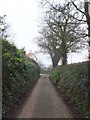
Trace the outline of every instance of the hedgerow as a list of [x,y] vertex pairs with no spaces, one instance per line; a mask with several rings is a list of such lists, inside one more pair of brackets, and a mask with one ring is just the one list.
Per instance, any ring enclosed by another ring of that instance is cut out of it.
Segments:
[[9,110],[10,106],[14,104],[24,92],[30,88],[36,79],[37,80],[39,77],[39,68],[37,63],[33,60],[32,60],[25,55],[25,51],[22,49],[18,49],[14,44],[9,42],[5,40],[3,40],[2,43],[2,85],[3,83],[2,88],[2,94],[3,92],[2,99],[2,103],[3,109],[2,111],[4,115],[8,110]]
[[60,78],[61,78],[60,73],[57,69],[56,69],[52,71],[51,76],[50,74],[51,79],[55,85],[57,84]]
[[[88,90],[87,86],[88,74],[88,63],[86,62],[82,62],[84,63],[78,63],[72,64],[65,66],[59,66],[53,69],[50,75],[50,78],[51,80],[56,86],[59,90],[60,91],[66,96],[67,96],[67,97],[70,101],[71,102],[76,106],[76,108],[80,110],[82,114],[83,113],[85,116],[86,117],[90,117],[90,112],[88,108]],[[54,80],[56,79],[58,78],[58,82],[58,83],[55,84],[56,81]],[[56,75],[56,76],[56,78],[54,74],[58,73],[59,72],[59,74]],[[57,76],[58,75],[58,77]]]

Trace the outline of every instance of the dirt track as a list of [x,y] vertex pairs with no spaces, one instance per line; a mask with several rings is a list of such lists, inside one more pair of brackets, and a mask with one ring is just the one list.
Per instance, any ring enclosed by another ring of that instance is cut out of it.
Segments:
[[74,118],[68,108],[66,104],[65,106],[65,104],[60,96],[58,95],[56,90],[51,83],[48,76],[46,75],[42,75],[38,82],[37,83],[30,96],[27,101],[18,117],[19,118]]

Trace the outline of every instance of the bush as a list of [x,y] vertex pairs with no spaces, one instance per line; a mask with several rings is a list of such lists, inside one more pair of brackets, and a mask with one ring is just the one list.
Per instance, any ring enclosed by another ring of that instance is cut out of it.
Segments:
[[24,49],[17,49],[15,45],[14,44],[9,42],[5,40],[3,40],[2,43],[2,75],[3,73],[2,78],[2,83],[3,83],[2,87],[2,91],[3,95],[2,96],[2,101],[3,109],[2,111],[4,115],[8,110],[9,110],[10,106],[16,102],[23,93],[31,87],[35,80],[37,80],[39,77],[39,68],[37,63],[33,60],[32,60],[25,55],[25,53]]
[[64,95],[68,97],[70,101],[74,103],[78,110],[79,108],[81,112],[85,114],[83,115],[87,116],[85,117],[90,116],[90,111],[88,111],[88,90],[87,86],[88,74],[88,63],[86,62],[82,62],[84,63],[78,63],[72,64],[65,66],[60,66],[56,68],[52,71],[50,75],[51,81],[54,81],[55,78],[54,75],[57,71],[60,72],[60,77],[58,74],[58,78],[59,80],[57,84],[57,88],[59,88],[59,89],[63,94],[64,92]]
[[50,78],[55,85],[57,84],[60,79],[60,74],[59,70],[55,69],[56,70],[53,70],[50,76]]

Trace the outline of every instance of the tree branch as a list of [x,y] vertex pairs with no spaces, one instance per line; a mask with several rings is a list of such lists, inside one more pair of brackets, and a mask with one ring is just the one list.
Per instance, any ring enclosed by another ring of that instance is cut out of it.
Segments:
[[72,3],[78,11],[85,15],[85,12],[81,11],[72,0],[71,0],[72,2]]

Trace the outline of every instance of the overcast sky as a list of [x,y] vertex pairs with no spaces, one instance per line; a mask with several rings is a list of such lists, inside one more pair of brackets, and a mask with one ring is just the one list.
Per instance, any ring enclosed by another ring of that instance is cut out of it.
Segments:
[[[41,11],[41,7],[40,9],[38,0],[0,0],[0,13],[1,17],[3,15],[7,15],[6,20],[6,22],[10,25],[9,32],[11,35],[11,37],[14,37],[14,41],[17,46],[17,47],[22,48],[20,47],[25,47],[25,49],[28,53],[31,49],[32,52],[34,52],[38,50],[38,48],[34,41],[34,38],[38,36],[38,30],[40,30],[39,25],[40,25]],[[87,53],[86,52],[85,50],[83,53],[75,54],[69,55],[69,63],[74,62],[76,62],[85,61]],[[47,67],[50,63],[51,63],[49,59],[48,60],[48,56],[42,55],[40,53],[39,58]]]

